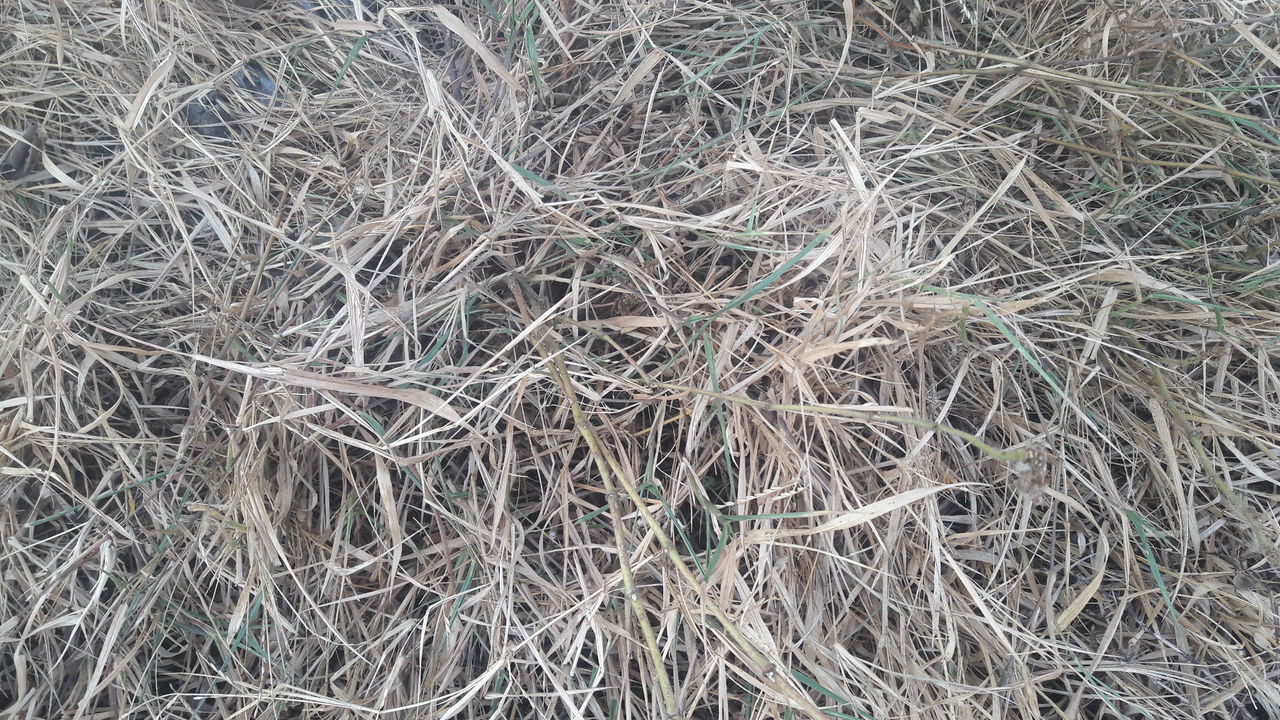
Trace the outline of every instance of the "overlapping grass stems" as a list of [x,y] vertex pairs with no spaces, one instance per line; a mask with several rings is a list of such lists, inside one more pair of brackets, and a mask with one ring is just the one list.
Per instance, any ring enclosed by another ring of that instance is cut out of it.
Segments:
[[1278,189],[1280,91],[1277,18],[1264,3],[938,3],[664,2],[264,3],[3,0],[0,16],[0,146],[40,130],[45,155],[0,186],[0,717],[523,718],[1280,718],[1277,618]]

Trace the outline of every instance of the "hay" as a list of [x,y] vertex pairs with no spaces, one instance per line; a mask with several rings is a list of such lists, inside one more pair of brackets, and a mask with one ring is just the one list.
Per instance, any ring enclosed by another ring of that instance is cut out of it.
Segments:
[[795,3],[410,2],[4,1],[0,24],[0,330],[0,716],[19,718],[957,718],[1279,718],[1280,451],[1277,17],[1262,3]]

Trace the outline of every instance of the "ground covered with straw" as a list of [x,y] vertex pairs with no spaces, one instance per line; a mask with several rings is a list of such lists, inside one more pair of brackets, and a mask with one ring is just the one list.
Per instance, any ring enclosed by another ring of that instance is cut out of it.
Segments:
[[894,2],[467,0],[454,4],[303,0],[2,0],[0,14],[0,718],[876,718],[1280,718],[1280,247],[1280,40],[1275,6],[1264,2],[920,0]]

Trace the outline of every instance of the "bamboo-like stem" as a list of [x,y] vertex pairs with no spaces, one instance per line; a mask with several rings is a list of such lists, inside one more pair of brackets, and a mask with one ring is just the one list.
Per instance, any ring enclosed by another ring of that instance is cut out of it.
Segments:
[[[576,426],[586,442],[604,484],[624,588],[628,602],[640,628],[663,699],[664,711],[669,718],[679,718],[678,703],[657,642],[656,635],[648,619],[647,610],[636,584],[623,529],[623,517],[613,476],[618,465],[602,442],[582,409],[562,357],[548,349],[539,337],[532,341],[541,356],[549,362],[553,375],[565,394]],[[532,317],[518,284],[512,283],[512,289],[526,323],[532,323]]]

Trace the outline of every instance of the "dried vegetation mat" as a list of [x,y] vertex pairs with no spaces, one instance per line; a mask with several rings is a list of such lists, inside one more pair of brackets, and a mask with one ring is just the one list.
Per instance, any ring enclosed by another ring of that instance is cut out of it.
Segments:
[[492,718],[689,719],[1280,718],[1280,503],[1280,232],[1280,55],[1274,7],[1262,2],[923,0],[894,3],[474,0],[445,5],[336,0],[226,4],[217,0],[0,0],[0,718]]

